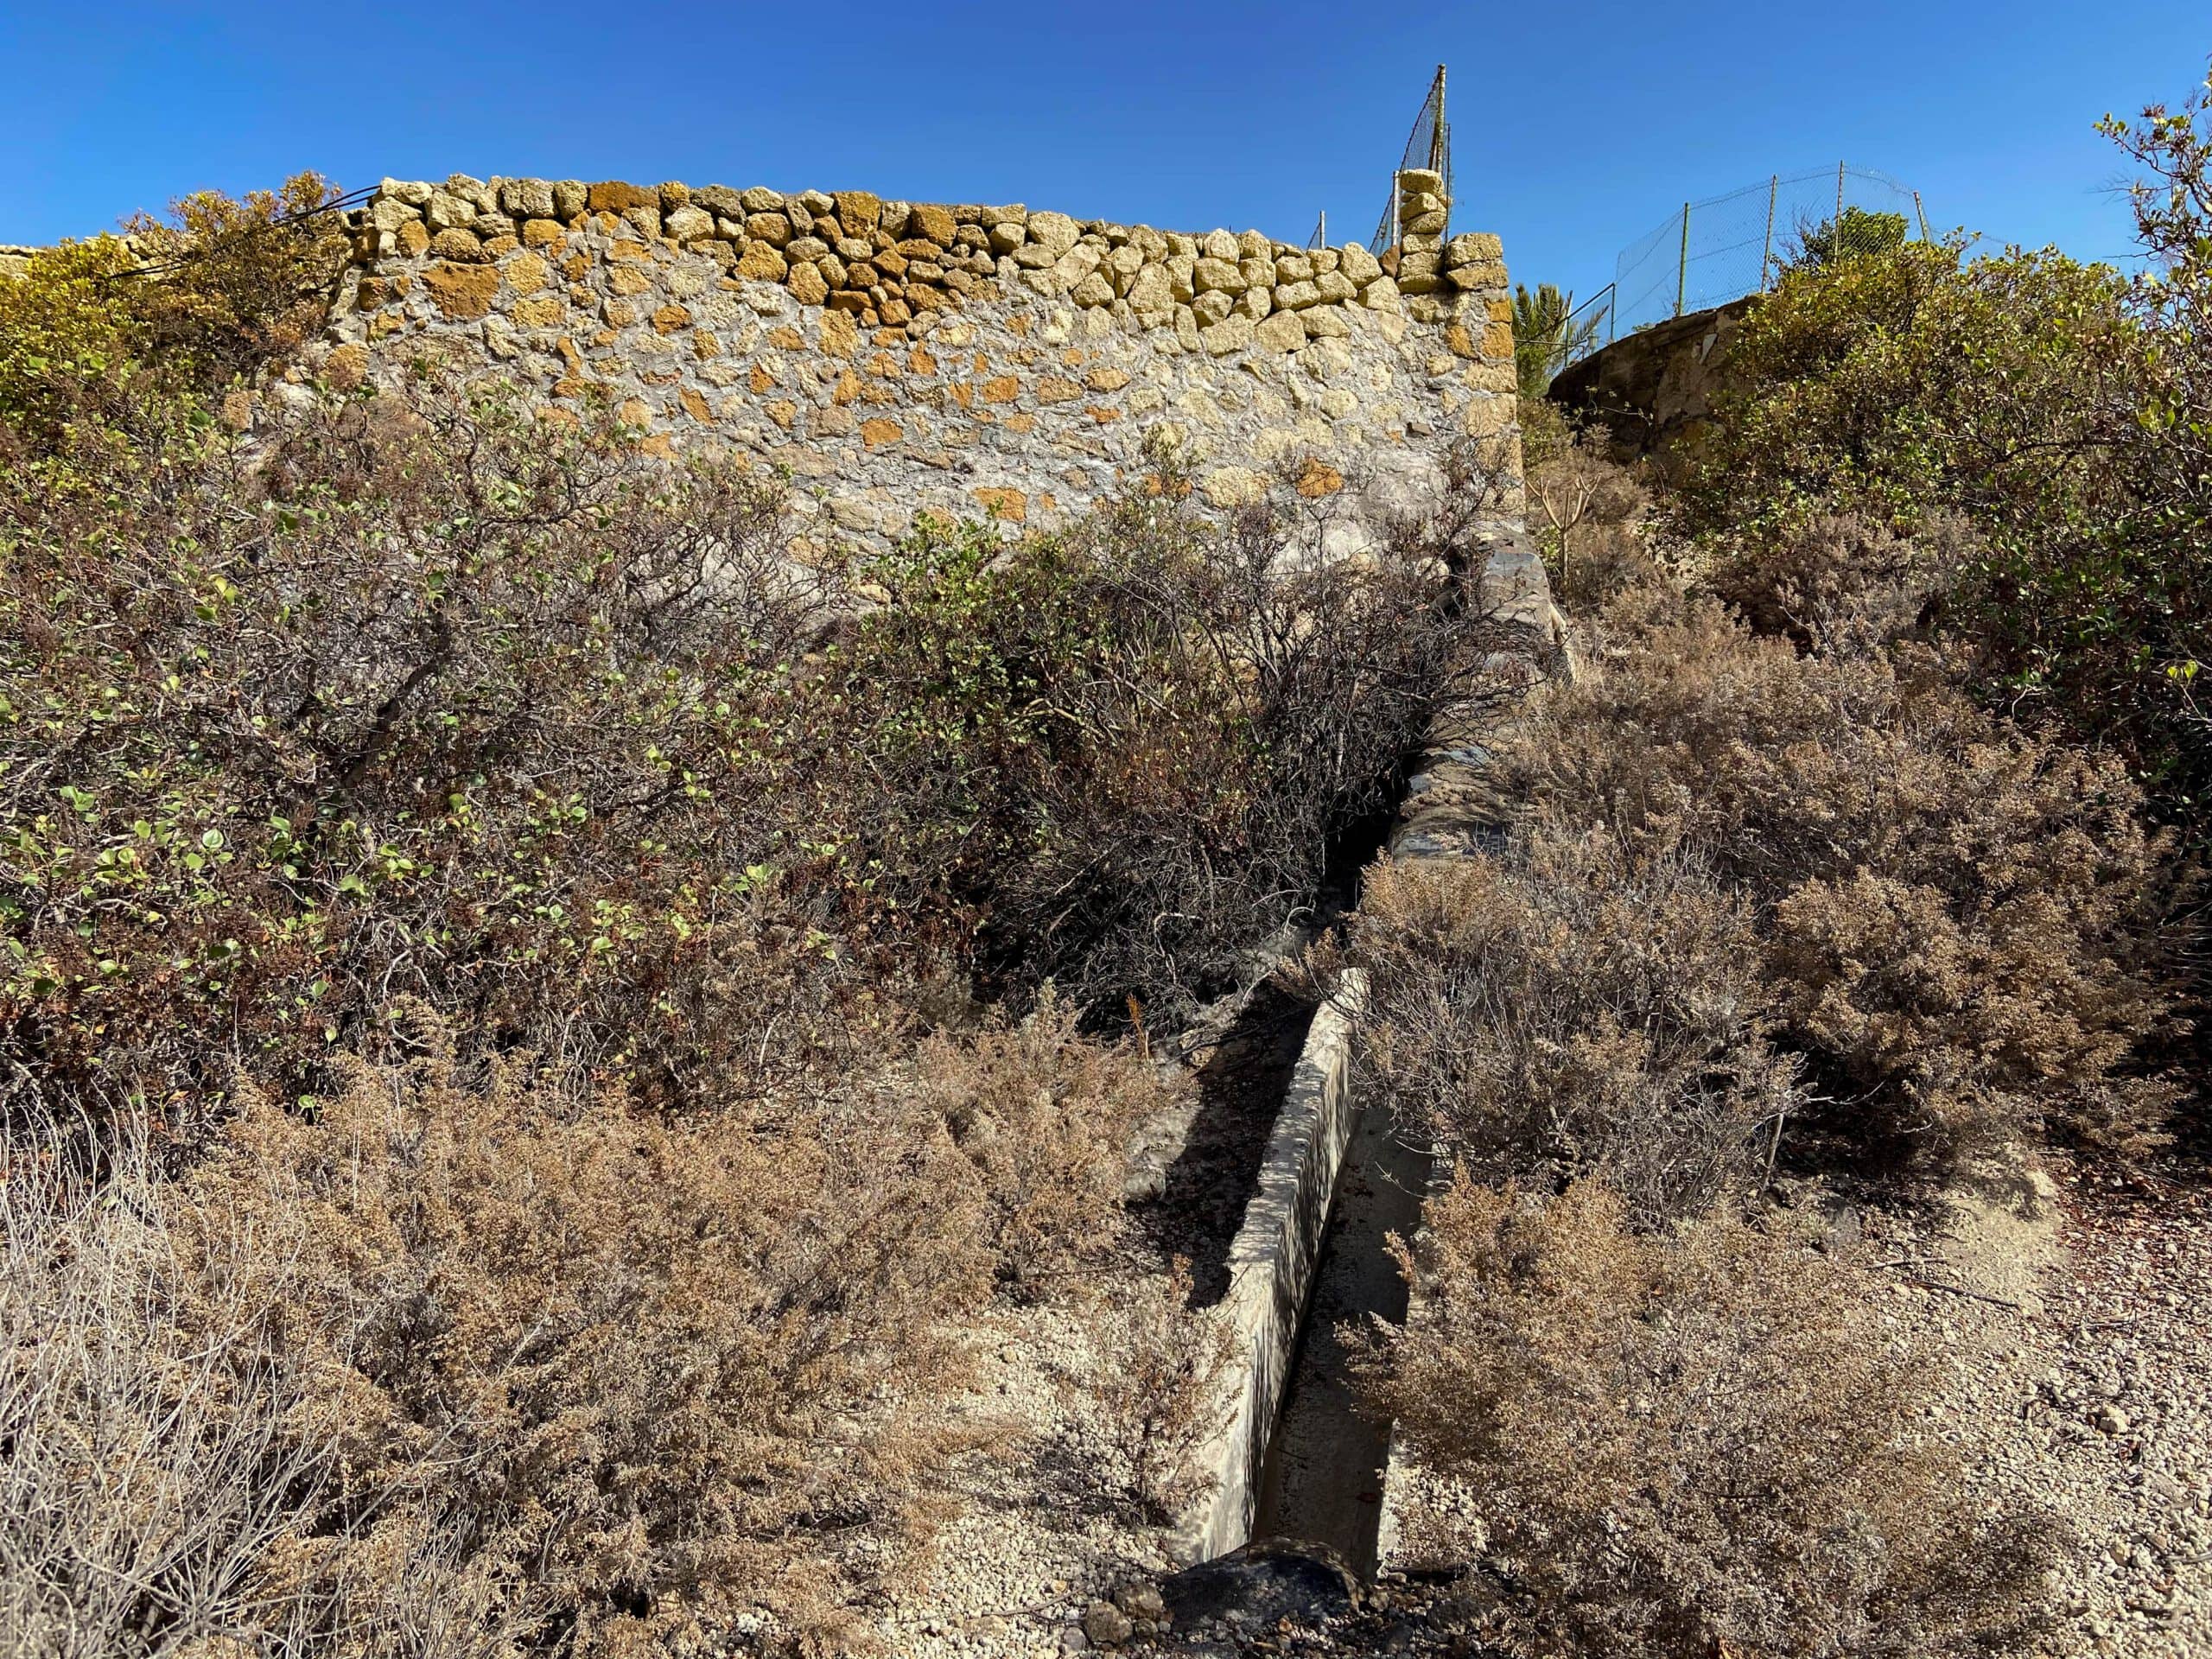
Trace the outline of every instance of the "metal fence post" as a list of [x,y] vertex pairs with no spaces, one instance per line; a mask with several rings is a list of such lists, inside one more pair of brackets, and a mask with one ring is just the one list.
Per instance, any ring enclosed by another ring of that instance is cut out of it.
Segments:
[[1838,236],[1840,236],[1845,200],[1846,168],[1845,162],[1839,161],[1835,216],[1834,216]]
[[1678,265],[1678,287],[1674,315],[1678,317],[1683,314],[1686,294],[1686,275],[1691,204],[1686,201],[1682,212],[1680,257]]
[[1767,284],[1769,267],[1771,260],[1771,240],[1778,191],[1778,174],[1770,175],[1769,206],[1767,214],[1758,290],[1764,293]]
[[1916,214],[1918,220],[1922,239],[1925,243],[1932,239],[1929,235],[1920,193],[1915,189],[1913,195]]

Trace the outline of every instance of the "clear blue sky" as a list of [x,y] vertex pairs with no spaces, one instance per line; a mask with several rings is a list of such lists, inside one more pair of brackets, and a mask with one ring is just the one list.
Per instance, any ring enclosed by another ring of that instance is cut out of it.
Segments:
[[1845,158],[1916,185],[1934,221],[2096,257],[2127,251],[2120,157],[2090,130],[2098,115],[2186,93],[2212,53],[2208,0],[1918,0],[1918,3],[987,3],[622,0],[321,4],[313,0],[0,1],[0,83],[9,87],[8,142],[0,147],[0,242],[86,233],[196,187],[243,189],[309,166],[346,185],[454,172],[871,189],[913,200],[1012,201],[1179,228],[1250,226],[1300,241],[1325,207],[1334,242],[1365,238],[1432,67],[1450,64],[1459,194],[1453,225],[1503,232],[1514,276],[1594,289],[1611,276],[1614,252],[1688,199]]

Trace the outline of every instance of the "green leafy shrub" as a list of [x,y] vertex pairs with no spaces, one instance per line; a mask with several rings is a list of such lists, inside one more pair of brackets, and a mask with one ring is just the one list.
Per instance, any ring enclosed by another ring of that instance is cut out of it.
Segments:
[[306,172],[274,192],[255,192],[240,200],[204,192],[177,201],[166,221],[139,214],[127,227],[129,237],[105,236],[39,251],[21,278],[0,281],[0,420],[35,448],[50,448],[72,424],[126,419],[130,404],[150,395],[215,392],[298,346],[320,329],[346,251],[347,233],[336,216],[318,212],[335,194],[318,175]]
[[1907,222],[1902,213],[1872,212],[1853,206],[1845,206],[1836,217],[1815,222],[1802,221],[1795,237],[1796,246],[1787,264],[1823,266],[1854,257],[1886,254],[1904,245],[1908,232]]
[[1015,989],[1050,977],[1079,1006],[1120,1007],[1132,993],[1165,1022],[1237,982],[1249,954],[1314,901],[1338,838],[1390,807],[1402,769],[1437,709],[1478,683],[1488,625],[1454,606],[1447,556],[1466,557],[1462,522],[1494,499],[1495,475],[1468,466],[1427,524],[1400,527],[1362,563],[1313,558],[1324,508],[1299,493],[1294,467],[1266,499],[1222,518],[1201,512],[1171,465],[1159,487],[1128,491],[1065,533],[1001,548],[981,531],[930,527],[858,575],[886,599],[858,625],[850,671],[886,708],[876,766],[899,798],[932,802],[925,816],[981,919],[983,966]]
[[[1982,695],[2018,717],[2123,748],[2169,812],[2190,810],[2212,772],[2186,675],[2203,653],[2210,501],[2201,488],[2207,332],[2193,325],[2206,282],[2202,208],[2183,183],[2144,217],[2144,241],[2165,269],[2141,282],[2046,250],[1968,257],[1963,242],[1906,244],[1799,263],[1744,321],[1715,408],[1710,441],[1675,511],[1719,565],[1756,566],[1816,520],[1844,514],[1911,540],[1947,522],[1965,530],[1931,624],[1967,648]],[[2187,113],[2144,126],[2135,153],[2184,181],[2192,165],[2193,118]],[[1757,589],[1756,569],[1730,582],[1738,597]]]
[[[782,564],[775,493],[715,468],[661,468],[604,434],[548,432],[504,405],[432,393],[408,404],[326,403],[249,452],[217,426],[187,426],[149,444],[105,432],[80,435],[60,463],[105,480],[101,494],[43,491],[38,467],[6,472],[0,509],[11,553],[0,591],[8,975],[3,1002],[20,1076],[109,1099],[220,1090],[238,1065],[296,1090],[398,995],[422,995],[493,1043],[527,1039],[593,1061],[632,1065],[649,1095],[679,1099],[700,1063],[741,1089],[760,1044],[715,1036],[729,998],[823,1012],[867,936],[864,921],[840,961],[820,923],[860,883],[839,866],[837,830],[812,831],[795,664],[816,626],[820,588]],[[836,1033],[833,1020],[786,1020],[787,1058]]]

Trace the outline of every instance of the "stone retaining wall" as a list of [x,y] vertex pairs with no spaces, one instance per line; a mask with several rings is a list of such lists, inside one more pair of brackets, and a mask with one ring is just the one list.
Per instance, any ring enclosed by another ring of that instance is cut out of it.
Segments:
[[1405,241],[1377,259],[1362,247],[1298,249],[1250,231],[1182,234],[1008,206],[907,204],[870,194],[453,177],[440,184],[387,181],[353,219],[358,257],[343,280],[320,372],[340,383],[392,377],[423,359],[508,378],[556,422],[601,396],[661,453],[713,444],[791,473],[823,533],[874,541],[902,531],[917,511],[1050,526],[1147,467],[1145,439],[1154,432],[1185,448],[1198,486],[1218,506],[1250,498],[1269,468],[1296,462],[1307,494],[1332,493],[1346,478],[1421,474],[1452,437],[1510,431],[1516,406],[1506,270],[1494,235],[1447,237],[1434,174],[1401,175],[1410,213]]
[[1601,422],[1607,427],[1612,458],[1624,466],[1647,460],[1663,480],[1677,482],[1702,454],[1711,429],[1713,399],[1734,387],[1729,353],[1745,320],[1764,296],[1754,294],[1711,309],[1669,319],[1611,342],[1558,374],[1547,391],[1547,397],[1580,419]]

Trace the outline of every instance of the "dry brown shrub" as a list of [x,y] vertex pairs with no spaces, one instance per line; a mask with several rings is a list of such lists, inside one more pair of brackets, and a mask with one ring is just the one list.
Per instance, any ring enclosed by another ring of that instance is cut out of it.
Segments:
[[1650,494],[1630,471],[1609,459],[1609,437],[1602,425],[1572,430],[1560,429],[1532,448],[1526,475],[1530,524],[1541,545],[1558,601],[1573,610],[1597,607],[1619,591],[1656,580],[1662,568],[1654,553],[1659,541],[1652,519]]
[[1833,1106],[1825,1119],[1857,1143],[1933,1166],[2047,1125],[2125,1150],[2153,1143],[2173,1091],[2128,1073],[2139,1042],[2169,1020],[2158,985],[2167,840],[2145,826],[2140,793],[2119,760],[2028,734],[1980,709],[1923,652],[1802,654],[1787,640],[1754,637],[1714,603],[1644,588],[1609,607],[1592,671],[1548,692],[1523,734],[1500,760],[1499,792],[1544,823],[1613,824],[1630,844],[1692,845],[1752,900],[1765,941],[1762,969],[1785,1043],[1805,1052]]
[[824,1109],[804,1124],[779,1126],[734,1115],[683,1128],[628,1109],[619,1093],[585,1100],[513,1060],[471,1084],[454,1067],[441,1028],[422,1022],[422,1057],[402,1067],[354,1067],[347,1085],[308,1120],[251,1095],[219,1155],[178,1189],[181,1225],[248,1230],[291,1269],[273,1293],[277,1350],[315,1376],[308,1435],[334,1446],[342,1478],[318,1501],[291,1570],[307,1579],[335,1572],[391,1528],[425,1527],[464,1543],[469,1567],[536,1595],[586,1654],[677,1641],[751,1618],[794,1640],[844,1630],[852,1598],[893,1568],[930,1519],[933,1473],[960,1442],[945,1411],[957,1383],[947,1320],[974,1305],[990,1279],[975,1171],[923,1113]]
[[1789,528],[1713,573],[1702,585],[1736,609],[1758,633],[1788,637],[1802,649],[1829,655],[1868,654],[1882,650],[1916,628],[1929,607],[1976,551],[1971,529],[1955,515],[1936,514],[1908,541],[1865,517],[1848,513],[1820,515]]
[[957,1147],[975,1165],[983,1211],[982,1244],[992,1252],[1001,1280],[1020,1294],[1034,1295],[1112,1242],[1122,1193],[1130,1135],[1136,1124],[1170,1106],[1178,1084],[1132,1046],[1091,1042],[1077,1033],[1076,1011],[1046,987],[1035,1010],[1017,1023],[996,1014],[980,1031],[960,1039],[940,1034],[924,1042],[917,1059],[918,1098],[943,1119]]
[[1143,1519],[1156,1525],[1171,1522],[1211,1491],[1217,1478],[1199,1460],[1206,1441],[1225,1424],[1230,1406],[1223,1383],[1234,1357],[1234,1339],[1216,1309],[1192,1306],[1193,1287],[1188,1259],[1178,1256],[1165,1277],[1147,1277],[1121,1295],[1096,1300],[1088,1323],[1089,1352],[1065,1375],[1065,1391],[1082,1403],[1088,1453],[1101,1478]]
[[[289,1331],[305,1291],[301,1258],[250,1214],[227,1209],[181,1216],[144,1141],[113,1136],[97,1179],[71,1160],[77,1138],[60,1134],[12,1141],[0,1215],[0,1650],[53,1659],[145,1659],[264,1651],[384,1659],[503,1659],[544,1611],[526,1587],[499,1583],[459,1535],[408,1514],[364,1522],[364,1534],[340,1546],[315,1535],[318,1516],[345,1510],[340,1440],[321,1432],[332,1411],[324,1344],[301,1344]],[[434,1446],[413,1476],[427,1490],[445,1473]]]
[[1438,1138],[1489,1180],[1604,1175],[1644,1221],[1698,1212],[1736,1190],[1800,1099],[1793,1064],[1772,1050],[1752,914],[1697,858],[1676,846],[1626,847],[1604,830],[1579,836],[1540,830],[1503,858],[1386,864],[1369,874],[1355,953],[1370,976],[1360,1057],[1369,1089],[1417,1134]]
[[1425,1233],[1400,1259],[1420,1291],[1414,1322],[1369,1348],[1363,1383],[1423,1466],[1459,1481],[1473,1503],[1473,1525],[1436,1505],[1437,1542],[1465,1557],[1486,1553],[1512,1649],[1706,1659],[1716,1654],[1949,1655],[2017,1650],[2039,1624],[2039,1573],[2053,1535],[2047,1517],[1986,1513],[1963,1492],[1959,1454],[1921,1424],[1932,1379],[1929,1360],[1885,1332],[1853,1268],[1740,1221],[1707,1220],[1665,1236],[1632,1230],[1626,1204],[1597,1182],[1578,1184],[1554,1198],[1478,1185],[1464,1172],[1427,1207]]
[[[349,1063],[340,1088],[302,1112],[252,1089],[206,1160],[169,1183],[111,1128],[106,1171],[65,1180],[81,1137],[11,1140],[0,1285],[0,1647],[65,1655],[169,1655],[210,1634],[276,1640],[300,1654],[485,1659],[523,1647],[612,1655],[749,1630],[772,1649],[857,1641],[855,1609],[947,1512],[938,1473],[973,1438],[954,1416],[963,1381],[957,1332],[1000,1277],[1028,1289],[1113,1234],[1127,1128],[1169,1091],[1142,1055],[1082,1039],[1067,1008],[1050,999],[1029,1020],[927,1043],[913,1074],[781,1117],[734,1109],[690,1123],[639,1110],[614,1084],[580,1090],[527,1058],[463,1065],[442,1021],[410,1007],[390,1022],[397,1064]],[[1179,1491],[1178,1366],[1203,1361],[1156,1308],[1128,1319],[1134,1357],[1102,1354],[1115,1376],[1141,1378],[1146,1420],[1129,1478],[1148,1491]]]

